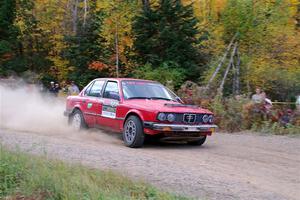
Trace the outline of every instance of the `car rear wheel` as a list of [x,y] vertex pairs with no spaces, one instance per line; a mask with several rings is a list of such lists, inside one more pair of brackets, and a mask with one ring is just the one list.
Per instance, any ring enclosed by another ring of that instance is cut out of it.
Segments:
[[188,144],[193,145],[195,145],[200,146],[204,144],[206,140],[206,136],[202,136],[202,137],[196,140],[190,141],[188,141]]
[[126,146],[134,148],[141,147],[144,143],[145,135],[144,135],[142,123],[140,119],[136,116],[131,115],[126,121],[124,125],[123,132],[123,139]]
[[73,114],[70,117],[70,124],[73,130],[78,131],[84,128],[86,128],[86,124],[81,111],[79,110],[75,110]]

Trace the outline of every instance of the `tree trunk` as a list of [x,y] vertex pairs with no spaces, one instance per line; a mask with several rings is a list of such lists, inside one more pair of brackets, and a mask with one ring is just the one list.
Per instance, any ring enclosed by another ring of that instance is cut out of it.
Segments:
[[216,69],[208,82],[207,86],[205,87],[208,88],[209,88],[210,85],[219,71],[223,64],[226,58],[228,53],[230,50],[232,45],[235,40],[235,39],[237,36],[237,34],[235,34],[231,40],[231,41],[227,47],[227,48]]
[[238,48],[237,46],[236,51],[237,58],[236,71],[235,90],[235,94],[240,94],[240,57]]
[[234,61],[234,57],[236,52],[237,44],[237,42],[235,42],[234,47],[231,53],[230,61],[229,62],[223,78],[219,88],[219,92],[223,93],[223,90],[225,82],[226,79],[230,69],[234,64],[233,61]]
[[116,21],[115,37],[115,41],[116,57],[116,75],[118,79],[119,76],[119,55],[118,40],[118,21]]
[[146,9],[148,11],[150,7],[150,5],[149,0],[142,0],[142,3],[145,11]]
[[72,19],[73,23],[73,32],[75,36],[77,33],[77,25],[78,9],[78,0],[75,0],[73,7]]
[[237,72],[236,74],[237,71],[236,66],[233,66],[233,70],[232,68],[233,72],[233,76],[232,85],[232,94],[235,95],[236,93],[236,86]]
[[84,11],[83,22],[83,26],[84,28],[86,24],[87,12],[87,4],[88,4],[87,0],[84,0]]
[[235,65],[233,67],[233,76],[232,89],[232,93],[233,95],[237,95],[240,94],[240,82],[239,78],[240,74],[240,59],[238,49],[238,44],[236,50],[235,54],[236,60],[236,62],[234,59],[234,63]]
[[68,19],[67,21],[69,12],[71,10],[70,7],[70,0],[68,0],[64,7],[64,8],[66,11],[63,16],[62,24],[63,30],[64,31],[69,31],[67,27],[69,26],[67,26],[68,22]]

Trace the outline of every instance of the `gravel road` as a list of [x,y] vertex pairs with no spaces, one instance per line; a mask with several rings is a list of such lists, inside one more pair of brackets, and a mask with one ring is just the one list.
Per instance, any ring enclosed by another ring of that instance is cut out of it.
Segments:
[[94,168],[115,170],[127,176],[145,181],[164,190],[198,199],[242,199],[295,200],[300,198],[300,137],[272,136],[265,136],[250,134],[226,134],[218,133],[208,138],[207,143],[201,147],[197,147],[180,144],[148,144],[142,149],[131,149],[123,146],[119,135],[98,130],[90,130],[82,133],[60,132],[37,133],[4,129],[0,129],[0,142],[10,148],[18,148],[24,151],[36,154],[46,154],[50,157],[73,162],[78,162]]

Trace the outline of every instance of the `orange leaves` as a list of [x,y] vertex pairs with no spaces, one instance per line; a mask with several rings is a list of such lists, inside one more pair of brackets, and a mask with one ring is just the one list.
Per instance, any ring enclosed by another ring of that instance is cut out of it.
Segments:
[[[104,71],[109,74],[111,75],[109,76],[115,76],[116,71],[116,67],[117,66],[113,65],[106,64],[100,61],[93,61],[88,65],[88,69],[96,70],[100,72],[103,71]],[[110,61],[111,63],[115,62],[115,56],[113,56],[109,59],[109,63]]]
[[98,61],[94,61],[92,62],[88,65],[89,67],[89,69],[93,69],[98,71],[102,71],[102,70],[107,68],[108,67],[105,63]]

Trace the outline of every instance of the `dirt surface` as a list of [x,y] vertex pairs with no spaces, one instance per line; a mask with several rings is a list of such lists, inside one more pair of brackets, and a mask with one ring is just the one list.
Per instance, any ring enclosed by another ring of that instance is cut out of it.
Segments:
[[262,136],[251,134],[216,134],[208,138],[204,146],[198,147],[181,144],[161,144],[157,143],[147,144],[144,148],[133,149],[123,146],[122,141],[119,135],[98,130],[91,130],[82,133],[60,132],[38,133],[0,129],[0,142],[10,148],[18,148],[24,151],[36,154],[46,154],[50,157],[73,162],[78,162],[94,168],[115,170],[127,176],[146,181],[164,190],[198,199],[265,199],[276,200],[291,199],[295,200],[300,198],[300,138],[295,138],[283,136]]

